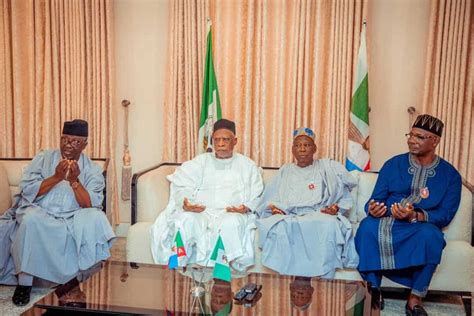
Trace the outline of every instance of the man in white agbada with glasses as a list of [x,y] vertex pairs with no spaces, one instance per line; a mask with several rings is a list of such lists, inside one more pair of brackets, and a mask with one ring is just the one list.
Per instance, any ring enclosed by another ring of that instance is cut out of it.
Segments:
[[214,151],[210,153],[203,153],[184,163],[171,175],[167,177],[170,182],[170,197],[168,205],[163,212],[159,215],[151,229],[152,239],[152,253],[155,263],[162,264],[167,264],[174,245],[175,234],[179,230],[182,237],[187,257],[178,264],[182,266],[187,264],[196,263],[204,266],[213,264],[209,258],[219,234],[223,241],[227,258],[230,263],[235,269],[244,270],[254,264],[255,215],[253,214],[263,189],[263,183],[260,171],[254,162],[250,159],[233,151],[237,141],[234,122],[222,118],[214,124],[212,139]]

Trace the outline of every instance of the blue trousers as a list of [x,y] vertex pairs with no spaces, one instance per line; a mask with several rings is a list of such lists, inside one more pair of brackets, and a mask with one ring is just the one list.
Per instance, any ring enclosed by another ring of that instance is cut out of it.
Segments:
[[403,269],[391,270],[383,270],[360,272],[363,279],[371,283],[373,287],[380,288],[382,277],[383,275],[393,281],[408,287],[412,289],[412,294],[416,295],[420,297],[425,297],[428,290],[428,288],[437,265],[431,264],[417,266]]

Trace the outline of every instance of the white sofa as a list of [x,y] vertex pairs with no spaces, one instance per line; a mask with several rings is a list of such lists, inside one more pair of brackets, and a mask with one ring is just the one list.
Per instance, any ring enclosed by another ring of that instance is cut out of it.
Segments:
[[[150,228],[157,216],[165,207],[168,201],[169,191],[169,183],[165,176],[173,173],[178,164],[164,163],[134,175],[132,182],[132,224],[128,232],[127,241],[127,261],[137,263],[153,263],[150,247]],[[451,224],[443,230],[448,244],[444,250],[442,260],[431,282],[430,290],[461,292],[472,292],[474,251],[471,244],[472,232],[472,214],[473,208],[471,191],[463,186],[461,204],[457,213]],[[356,207],[348,213],[348,217],[356,231],[361,220],[365,217],[364,206],[371,194],[377,178],[377,173],[352,172],[353,176],[357,178],[359,184],[352,192]],[[336,271],[336,279],[361,279],[357,270],[345,269]],[[260,265],[260,250],[256,246],[256,265],[250,270],[256,272],[274,272]],[[266,183],[275,173],[277,168],[263,168],[263,176]],[[382,286],[387,287],[399,287],[401,286],[384,278]]]
[[[30,162],[32,158],[0,158],[0,215],[4,213],[12,204],[14,195],[19,192],[19,185],[23,172]],[[107,159],[98,158],[92,160],[102,167],[104,176],[105,178],[109,160]],[[104,187],[104,198],[103,209],[105,212],[106,191]]]

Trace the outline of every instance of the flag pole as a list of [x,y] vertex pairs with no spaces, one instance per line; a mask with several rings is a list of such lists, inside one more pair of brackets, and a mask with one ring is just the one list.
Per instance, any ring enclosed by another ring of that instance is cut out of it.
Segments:
[[[212,152],[213,148],[211,144],[212,127],[211,125],[214,119],[213,115],[214,115],[213,111],[214,107],[214,101],[213,104],[209,107],[208,111],[211,113],[208,113],[208,118],[206,126],[207,132],[207,145],[206,152]],[[212,21],[210,17],[207,17],[207,33],[209,34],[210,31],[212,26]]]
[[222,116],[216,76],[213,63],[212,50],[212,20],[207,16],[207,32],[205,64],[202,99],[201,110],[199,122],[198,141],[198,153],[208,152],[212,151],[211,141],[212,135],[212,128],[215,121],[221,119]]

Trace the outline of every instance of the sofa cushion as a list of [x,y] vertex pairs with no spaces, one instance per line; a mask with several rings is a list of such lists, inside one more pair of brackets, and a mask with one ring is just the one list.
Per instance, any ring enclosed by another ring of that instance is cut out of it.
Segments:
[[471,244],[472,206],[472,194],[467,187],[463,186],[461,193],[461,202],[457,212],[451,223],[446,227],[443,230],[446,240],[463,240]]
[[[464,241],[449,241],[443,251],[440,265],[438,265],[435,273],[429,287],[430,290],[447,291],[467,291],[471,292],[473,285],[473,268],[474,249],[470,244]],[[382,283],[382,287],[404,287],[384,277]]]
[[152,222],[140,222],[130,226],[127,237],[126,254],[127,252],[127,261],[131,262],[140,263],[153,264],[154,262],[151,251],[151,231]]
[[8,179],[6,171],[2,163],[0,163],[0,215],[2,215],[7,209],[11,207],[12,200],[11,197],[11,193]]
[[[358,189],[359,185],[358,185],[353,188],[352,187],[351,194],[352,199],[354,202],[352,207],[345,215],[349,220],[352,224],[357,223],[359,219],[358,216],[358,207],[357,203]],[[355,170],[350,172],[351,175],[356,179],[357,183],[359,183],[360,177],[360,172]]]
[[366,202],[370,199],[377,180],[378,174],[376,173],[364,172],[359,174],[359,180],[358,184],[356,205],[357,207],[357,222],[359,222],[366,217],[365,209],[364,209]]

